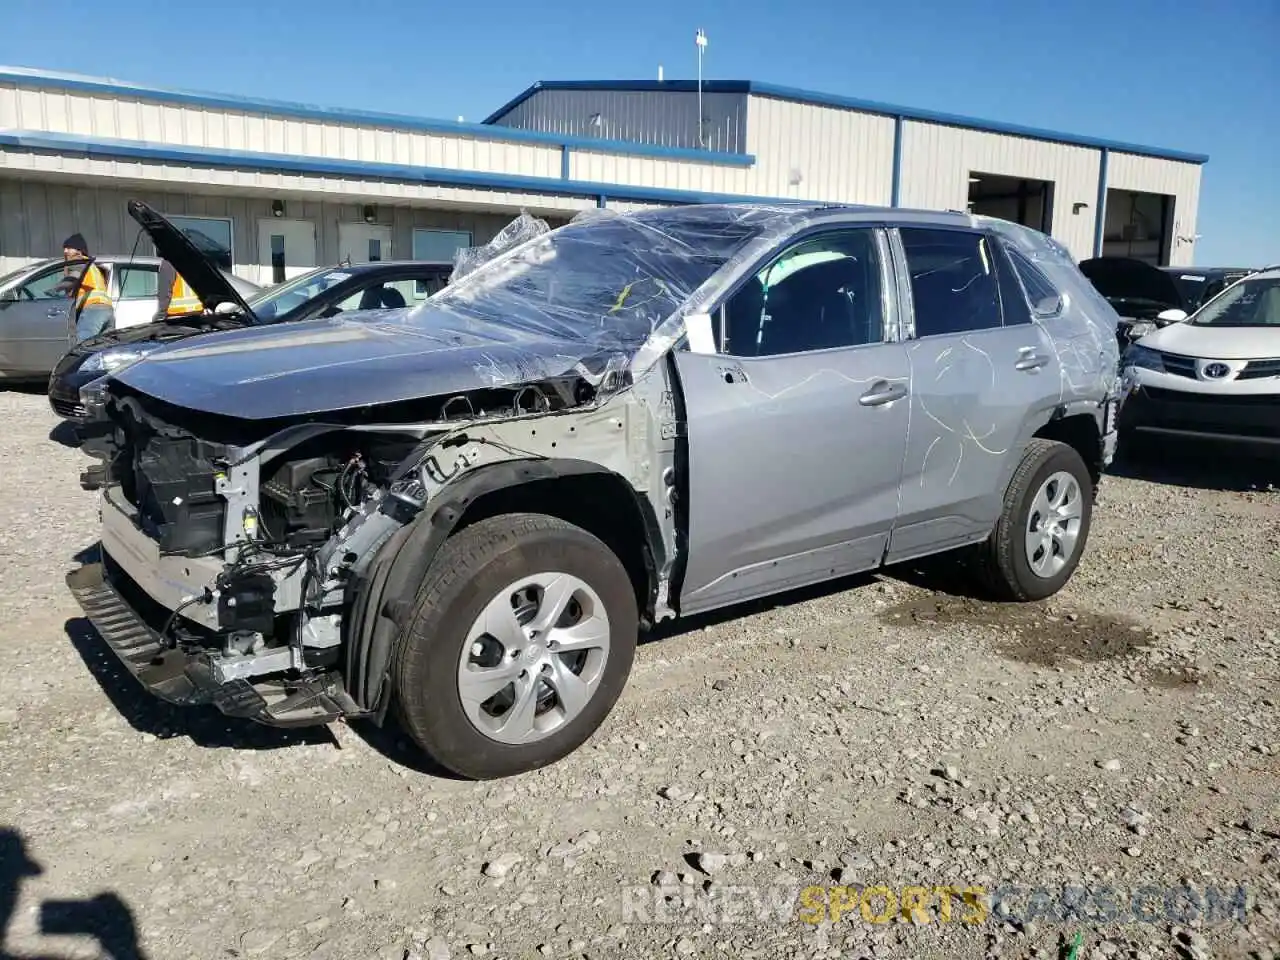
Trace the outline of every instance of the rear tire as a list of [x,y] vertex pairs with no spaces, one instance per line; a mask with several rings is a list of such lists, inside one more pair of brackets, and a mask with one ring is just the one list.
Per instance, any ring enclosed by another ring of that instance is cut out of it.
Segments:
[[978,566],[982,581],[994,599],[1005,601],[1039,601],[1057,593],[1073,575],[1085,548],[1091,523],[1094,487],[1090,473],[1079,453],[1068,444],[1037,438],[1028,445],[1006,491],[1003,510],[988,540],[978,550]]
[[605,544],[582,528],[542,514],[509,514],[482,520],[449,538],[427,570],[393,672],[399,715],[408,733],[434,760],[457,774],[480,780],[511,776],[555,763],[589,740],[613,708],[629,676],[639,628],[635,589],[622,563]]

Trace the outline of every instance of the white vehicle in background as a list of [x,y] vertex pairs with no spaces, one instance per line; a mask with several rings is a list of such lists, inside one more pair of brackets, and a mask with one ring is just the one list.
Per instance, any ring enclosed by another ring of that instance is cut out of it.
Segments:
[[1170,324],[1139,339],[1126,350],[1121,359],[1123,397],[1119,414],[1120,448],[1138,439],[1163,437],[1218,440],[1280,454],[1280,268],[1278,264],[1237,280],[1183,321]]

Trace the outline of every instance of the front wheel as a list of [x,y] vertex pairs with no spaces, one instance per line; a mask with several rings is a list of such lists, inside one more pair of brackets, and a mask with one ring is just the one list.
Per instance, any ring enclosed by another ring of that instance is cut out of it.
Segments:
[[1028,445],[1007,489],[1002,513],[987,542],[981,548],[979,561],[985,583],[997,599],[1009,601],[1037,601],[1057,593],[1070,578],[1080,561],[1090,530],[1094,489],[1089,470],[1078,452],[1068,444],[1036,438]]
[[479,521],[448,538],[424,578],[395,668],[395,687],[400,716],[412,738],[436,761],[458,774],[475,779],[490,779],[523,773],[556,762],[582,745],[597,730],[617,701],[633,664],[638,628],[636,593],[624,566],[606,545],[583,529],[541,514],[510,514]]

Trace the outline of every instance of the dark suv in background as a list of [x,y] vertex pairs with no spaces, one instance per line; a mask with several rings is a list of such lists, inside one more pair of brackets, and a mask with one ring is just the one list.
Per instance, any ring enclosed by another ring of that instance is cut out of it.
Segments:
[[1116,311],[1120,318],[1117,333],[1120,349],[1159,328],[1184,319],[1227,286],[1256,271],[1248,268],[1222,268],[1160,267],[1132,258],[1105,256],[1079,262],[1080,270]]

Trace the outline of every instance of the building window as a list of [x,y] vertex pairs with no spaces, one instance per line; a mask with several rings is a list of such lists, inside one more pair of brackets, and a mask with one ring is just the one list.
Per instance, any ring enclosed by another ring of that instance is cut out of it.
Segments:
[[[472,246],[472,233],[465,231],[449,231],[419,228],[412,231],[412,259],[452,265],[456,251]],[[436,291],[431,289],[427,282],[419,280],[415,286],[415,297],[424,298]]]
[[166,218],[192,241],[195,246],[212,259],[225,271],[231,272],[233,260],[233,226],[231,218],[221,218],[173,215],[165,214]]
[[286,278],[285,261],[285,237],[280,234],[273,234],[270,238],[271,251],[272,283],[277,284],[284,282]]

